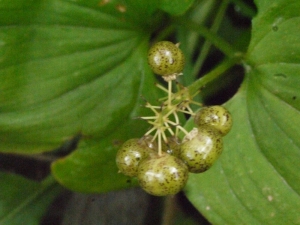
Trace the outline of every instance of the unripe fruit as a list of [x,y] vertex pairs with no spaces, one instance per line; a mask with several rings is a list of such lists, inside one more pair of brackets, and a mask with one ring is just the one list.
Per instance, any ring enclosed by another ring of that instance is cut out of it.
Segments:
[[138,178],[140,186],[148,193],[157,196],[173,195],[179,192],[185,185],[187,181],[188,177],[188,169],[186,165],[178,158],[163,152],[161,156],[157,155],[153,157],[146,159],[139,164],[138,174],[137,178]]
[[143,160],[150,156],[148,155],[150,154],[154,154],[153,149],[149,148],[145,142],[144,142],[143,138],[141,139],[136,138],[134,139],[130,139],[124,143],[118,151],[116,157],[116,163],[119,170],[119,172],[132,177],[137,176],[138,168],[139,163]]
[[152,46],[149,50],[148,55],[148,63],[155,74],[163,76],[178,74],[182,73],[184,66],[185,61],[184,56],[181,50],[176,45],[171,42],[167,41],[160,41],[162,42],[158,42]]
[[167,152],[167,153],[176,157],[179,157],[180,156],[181,146],[181,142],[179,138],[175,136],[170,136],[172,137],[168,137],[167,140],[168,143],[163,145],[163,151]]
[[193,173],[200,173],[205,171],[209,169],[220,155],[222,152],[223,144],[222,139],[219,133],[213,128],[206,126],[198,128],[198,132],[196,132],[194,138],[193,136],[191,140],[187,140],[182,143],[181,148],[180,158],[185,162],[188,167],[189,171]]
[[227,109],[221,106],[215,105],[217,106],[210,106],[201,108],[196,114],[194,118],[194,121],[197,126],[201,126],[205,125],[213,127],[217,130],[219,131],[222,136],[226,135],[230,130],[232,126],[232,119],[231,115]]
[[138,142],[142,145],[144,145],[144,146],[152,149],[156,151],[158,149],[157,142],[155,141],[153,141],[153,136],[151,135],[145,135],[147,136],[142,136],[144,137],[140,138]]

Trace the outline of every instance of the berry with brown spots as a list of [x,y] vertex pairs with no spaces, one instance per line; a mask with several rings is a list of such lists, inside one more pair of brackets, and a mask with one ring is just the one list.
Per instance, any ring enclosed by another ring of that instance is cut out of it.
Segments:
[[220,155],[222,153],[223,143],[221,136],[215,129],[207,126],[203,126],[193,130],[193,137],[188,140],[184,140],[181,146],[181,150],[180,157],[187,165],[190,172],[195,173],[200,173],[205,171],[209,169],[217,159]]
[[163,145],[163,151],[168,153],[168,154],[172,155],[176,157],[178,157],[180,156],[181,146],[181,142],[179,138],[175,136],[172,136],[167,138],[167,143]]
[[184,67],[185,59],[183,53],[178,47],[178,46],[168,41],[162,41],[156,43],[149,49],[148,56],[148,63],[155,74],[163,76],[174,75],[183,73],[182,72]]
[[138,168],[139,163],[143,160],[150,156],[152,154],[154,154],[154,149],[148,146],[150,145],[147,138],[144,137],[140,139],[136,138],[127,140],[121,147],[118,151],[116,157],[116,163],[119,170],[119,172],[132,177],[137,176]]
[[194,121],[197,126],[201,126],[205,125],[213,127],[217,130],[219,131],[222,136],[226,135],[230,130],[232,126],[232,119],[231,115],[227,109],[221,106],[216,105],[214,106],[210,106],[201,108],[196,114],[194,118]]
[[163,152],[161,156],[157,155],[153,157],[146,159],[139,164],[138,174],[137,178],[138,178],[140,186],[148,193],[157,196],[174,195],[180,191],[185,185],[188,179],[188,169],[186,165],[178,158],[167,153]]

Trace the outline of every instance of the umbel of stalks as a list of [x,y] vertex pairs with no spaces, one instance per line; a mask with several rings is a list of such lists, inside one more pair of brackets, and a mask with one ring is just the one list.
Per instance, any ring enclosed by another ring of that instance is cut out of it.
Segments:
[[[167,85],[156,84],[157,87],[167,94],[166,96],[160,99],[158,105],[153,105],[149,102],[146,102],[145,107],[152,111],[152,115],[140,117],[140,119],[146,120],[150,127],[143,137],[139,139],[138,138],[130,139],[123,144],[117,153],[116,162],[119,172],[131,177],[136,177],[140,185],[147,193],[158,196],[173,195],[182,190],[188,179],[189,172],[194,173],[202,173],[209,169],[219,157],[222,152],[223,146],[222,137],[226,135],[230,130],[232,125],[232,119],[230,114],[223,106],[209,106],[205,107],[192,99],[200,92],[191,93],[191,90],[176,82],[177,91],[173,92],[174,86],[172,86],[177,77],[182,74],[185,62],[183,52],[179,49],[179,45],[166,41],[155,43],[150,49],[148,55],[148,63],[155,74],[162,76]],[[194,118],[195,128],[189,132],[180,124],[182,118],[177,114],[184,114]],[[203,107],[195,113],[190,105],[192,104]],[[186,134],[182,141],[178,137],[181,133]]]

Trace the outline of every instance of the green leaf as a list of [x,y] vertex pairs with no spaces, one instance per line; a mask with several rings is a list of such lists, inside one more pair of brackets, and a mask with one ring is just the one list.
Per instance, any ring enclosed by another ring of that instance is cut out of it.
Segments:
[[80,133],[84,136],[102,138],[110,134],[129,118],[140,94],[140,84],[146,75],[150,73],[145,74],[145,62],[140,58],[146,54],[148,31],[150,16],[156,7],[156,2],[143,5],[134,1],[75,1],[52,0],[48,1],[23,1],[19,0],[17,5],[5,0],[0,3],[0,50],[1,54],[0,69],[0,148],[2,152],[27,153],[40,152],[55,148]]
[[[119,123],[114,132],[104,137],[99,137],[91,139],[87,138],[81,141],[77,150],[65,158],[60,159],[52,164],[52,172],[58,181],[70,189],[82,192],[105,192],[118,189],[131,187],[137,184],[135,180],[131,180],[130,178],[119,173],[115,161],[116,153],[121,144],[130,138],[136,137],[137,138],[142,136],[147,131],[147,127],[149,127],[145,121],[137,120],[136,117],[143,115],[147,115],[150,111],[141,107],[141,103],[140,95],[149,96],[149,97],[155,93],[151,87],[154,83],[154,78],[152,74],[142,77],[143,82],[140,83],[141,87],[137,90],[135,102],[135,108],[133,108],[132,114],[124,121]],[[149,74],[150,70],[145,70]],[[135,56],[138,57],[139,53]]]
[[[83,113],[83,118],[80,118],[82,125],[81,131],[82,137],[77,150],[73,153],[66,157],[58,160],[52,164],[52,172],[56,179],[62,184],[72,190],[83,192],[103,192],[132,186],[137,183],[134,181],[128,181],[128,177],[118,173],[115,161],[116,153],[121,144],[129,138],[140,137],[146,132],[149,125],[144,121],[135,119],[141,115],[146,115],[151,111],[140,106],[144,103],[141,95],[151,101],[158,99],[159,94],[154,85],[155,79],[147,64],[148,36],[140,30],[134,30],[120,26],[111,30],[111,43],[103,46],[100,53],[105,55],[99,58],[105,59],[101,64],[104,70],[102,74],[97,71],[95,74],[94,88],[86,87],[86,97],[79,93],[77,97],[81,101],[86,98],[92,100],[84,105],[84,109],[88,110],[88,114]],[[104,34],[105,40],[109,40],[105,32],[100,30],[98,35]],[[119,40],[117,42],[113,41],[115,37]],[[131,34],[125,38],[126,33]]]
[[192,4],[193,4],[194,0],[184,0],[186,1],[178,0],[162,0],[160,3],[160,9],[161,9],[166,12],[167,12],[172,15],[177,15],[182,14],[187,11]]
[[36,225],[40,224],[40,220],[48,207],[53,200],[59,193],[62,189],[54,180],[52,177],[47,178],[47,179],[40,183],[29,180],[17,175],[0,172],[0,179],[1,183],[0,188],[0,225],[18,225],[22,224],[31,225]]
[[[101,192],[126,186],[128,178],[117,173],[115,158],[117,147],[116,143],[121,143],[129,138],[142,136],[148,126],[146,122],[133,119],[146,113],[141,106],[143,96],[148,100],[154,100],[159,96],[154,88],[154,77],[146,63],[150,25],[152,20],[152,13],[157,9],[158,1],[72,1],[54,0],[33,2],[20,0],[18,4],[13,4],[9,1],[0,2],[0,10],[6,13],[0,13],[0,34],[2,59],[0,63],[0,132],[0,151],[18,153],[32,153],[50,150],[80,134],[82,139],[76,152],[52,165],[54,176],[63,184],[74,190],[89,192]],[[107,182],[104,186],[103,179]]]
[[300,30],[296,29],[300,21],[299,13],[300,7],[300,2],[291,0],[287,1],[257,1],[259,14],[253,21],[252,37],[245,63],[247,72],[246,77],[241,88],[234,98],[225,105],[232,113],[234,121],[233,129],[224,140],[224,151],[218,162],[208,171],[202,174],[191,174],[186,190],[186,194],[193,204],[214,224],[258,224],[271,225],[300,224],[300,182],[299,178],[300,144],[299,138],[300,128],[300,103],[299,99],[300,73],[299,59],[300,51]]

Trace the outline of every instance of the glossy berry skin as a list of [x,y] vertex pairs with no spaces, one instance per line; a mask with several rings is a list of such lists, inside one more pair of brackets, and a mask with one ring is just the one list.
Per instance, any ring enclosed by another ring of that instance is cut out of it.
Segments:
[[147,136],[142,136],[144,137],[140,138],[138,142],[142,145],[144,145],[144,146],[152,149],[156,151],[157,151],[158,148],[157,143],[156,141],[151,141],[153,140],[153,136],[151,135],[145,135]]
[[176,157],[179,157],[180,156],[181,146],[181,142],[179,138],[174,136],[172,136],[167,138],[168,143],[163,145],[163,151],[167,152],[167,153]]
[[154,157],[149,158],[141,162],[139,166],[137,179],[138,178],[140,186],[148,193],[152,195],[159,196],[173,195],[179,192],[185,185],[188,179],[188,169],[186,165],[178,158],[171,155],[163,152],[161,156],[157,155]]
[[118,151],[116,157],[116,163],[119,170],[119,172],[132,177],[137,176],[138,168],[139,163],[143,160],[150,156],[148,155],[152,153],[153,149],[147,147],[147,145],[140,139],[136,138],[134,139],[130,139],[124,143]]
[[152,46],[149,50],[148,55],[148,63],[155,74],[163,76],[178,74],[182,73],[184,66],[185,61],[183,53],[176,45],[171,42],[167,41],[160,41],[162,42],[158,42]]
[[228,110],[225,108],[221,106],[216,105],[214,106],[210,106],[201,108],[196,114],[194,118],[194,121],[197,126],[201,126],[205,125],[214,127],[215,129],[219,131],[222,136],[226,135],[231,129],[232,125],[232,117]]
[[197,134],[193,138],[182,143],[181,148],[180,158],[185,162],[188,167],[189,171],[193,173],[200,173],[205,171],[209,169],[217,159],[220,155],[222,153],[223,143],[221,136],[214,128],[204,126],[199,128]]

